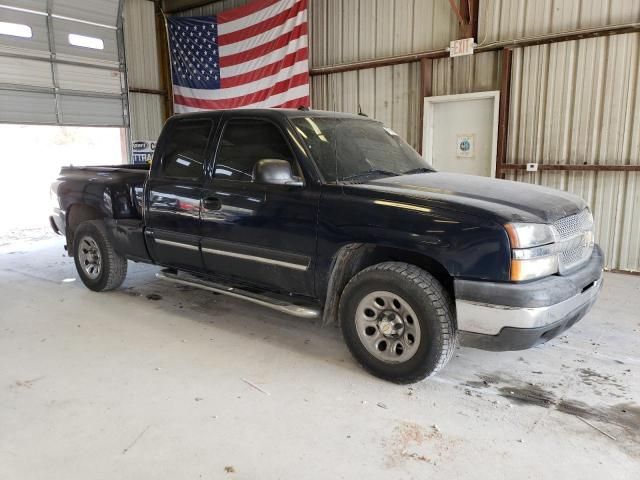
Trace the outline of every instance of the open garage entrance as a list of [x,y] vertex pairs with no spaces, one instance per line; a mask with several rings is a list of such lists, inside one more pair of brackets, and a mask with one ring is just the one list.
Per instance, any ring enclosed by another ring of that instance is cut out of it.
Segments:
[[49,193],[50,185],[59,173],[62,166],[69,165],[92,165],[117,164],[126,162],[126,134],[121,128],[12,125],[0,125],[0,143],[3,149],[3,174],[0,178],[0,246],[18,241],[42,238],[53,234],[48,219],[51,208]]

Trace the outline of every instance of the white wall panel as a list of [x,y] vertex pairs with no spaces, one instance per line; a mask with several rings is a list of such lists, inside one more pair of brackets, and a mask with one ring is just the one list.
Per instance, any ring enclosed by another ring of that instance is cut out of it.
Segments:
[[[76,60],[96,60],[110,63],[117,65],[118,59],[117,30],[96,26],[68,20],[53,18],[53,24],[55,47],[56,55],[66,58]],[[98,38],[102,40],[105,48],[101,50],[71,45],[68,38],[69,34],[76,34],[85,36]]]
[[124,5],[124,32],[128,79],[130,87],[154,89],[159,89],[161,85],[157,43],[154,4],[147,0],[127,0]]
[[42,12],[46,12],[47,0],[2,0],[1,4],[5,5],[20,8]]
[[609,25],[637,22],[640,18],[640,0],[482,0],[480,5],[479,20],[479,39],[482,44],[500,40],[509,40],[518,38],[570,31],[581,29],[601,27]]
[[354,113],[358,113],[358,105],[366,115],[381,121],[393,128],[396,132],[417,149],[419,142],[419,64],[409,64],[312,77],[312,108]]
[[103,93],[120,94],[122,90],[121,81],[121,73],[116,70],[101,69],[81,66],[60,64],[56,66],[57,70],[58,85],[61,89]]
[[26,12],[16,11],[4,8],[0,8],[0,21],[28,25],[32,31],[32,37],[28,38],[16,37],[8,35],[0,35],[0,51],[22,51],[32,51],[37,54],[42,53],[48,54],[49,50],[49,43],[46,16]]
[[[160,70],[156,34],[156,28],[154,4],[147,0],[128,0],[124,5],[124,30],[128,80],[129,88],[140,88],[157,90],[161,88]],[[131,140],[156,140],[161,130],[164,118],[163,97],[159,95],[147,94],[129,93],[129,104],[131,131]]]
[[56,124],[56,105],[55,96],[51,93],[20,92],[16,91],[0,90],[0,118],[0,122],[9,123],[31,123],[52,124]]
[[309,2],[310,11],[311,61],[313,67],[317,67],[335,64],[438,49],[448,46],[450,39],[455,38],[457,31],[457,24],[450,7],[448,0],[313,0]]
[[432,84],[432,96],[448,95],[485,91],[499,90],[500,69],[499,52],[486,52],[469,56],[437,59],[433,61]]
[[59,98],[59,106],[61,119],[61,123],[68,125],[109,126],[122,126],[126,123],[123,117],[122,102],[121,98],[109,98],[89,97],[70,95],[61,95]]
[[30,60],[18,58],[0,56],[0,84],[8,84],[33,86],[49,88],[53,88],[51,65],[48,61],[36,60]]
[[163,118],[162,114],[163,110],[163,97],[156,95],[146,94],[130,93],[129,97],[130,105],[131,129],[131,138],[133,141],[138,140],[157,140],[163,125]]
[[117,17],[119,5],[119,0],[53,0],[52,9],[53,14],[106,25],[113,26],[117,26]]

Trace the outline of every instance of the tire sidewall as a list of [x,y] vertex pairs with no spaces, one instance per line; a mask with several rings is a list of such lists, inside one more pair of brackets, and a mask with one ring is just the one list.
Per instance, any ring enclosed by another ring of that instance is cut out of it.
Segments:
[[[94,291],[100,291],[104,290],[108,282],[109,273],[108,269],[110,264],[108,256],[109,252],[108,246],[105,240],[103,232],[92,222],[84,222],[76,230],[74,234],[73,251],[74,260],[78,274],[86,287]],[[79,260],[78,251],[80,247],[80,241],[84,236],[88,236],[95,240],[100,252],[101,260],[101,267],[99,276],[94,279],[88,277]]]
[[[343,292],[340,308],[340,316],[341,326],[345,340],[356,359],[368,370],[375,375],[392,381],[403,382],[409,378],[423,378],[437,367],[441,354],[443,339],[440,317],[436,307],[430,301],[426,291],[400,274],[392,271],[369,271],[361,273],[349,283]],[[415,354],[407,362],[395,363],[386,363],[373,356],[362,343],[358,334],[355,319],[356,310],[361,299],[369,293],[380,290],[388,291],[404,299],[416,313],[420,327],[420,344]]]

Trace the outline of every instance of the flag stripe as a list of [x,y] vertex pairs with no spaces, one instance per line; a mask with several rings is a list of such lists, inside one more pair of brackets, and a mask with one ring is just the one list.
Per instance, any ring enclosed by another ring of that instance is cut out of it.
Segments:
[[255,71],[264,64],[269,64],[277,62],[283,59],[288,55],[294,53],[300,49],[307,47],[307,35],[299,38],[296,42],[292,42],[287,45],[260,58],[254,59],[244,63],[220,69],[222,78],[229,78]]
[[275,16],[254,24],[250,24],[245,28],[226,34],[220,34],[218,38],[219,38],[220,45],[228,45],[245,40],[259,34],[280,26],[289,19],[298,15],[298,13],[306,10],[301,2],[297,2],[290,8],[282,12]]
[[242,96],[217,100],[207,100],[190,97],[185,97],[178,94],[174,94],[174,98],[180,103],[189,106],[210,109],[224,109],[237,108],[248,102],[250,104],[263,102],[271,97],[280,94],[285,93],[295,87],[306,85],[308,86],[308,72],[298,74],[274,84],[270,87],[262,90],[249,93]]
[[220,55],[226,57],[245,52],[257,47],[270,43],[288,34],[301,25],[306,23],[306,11],[303,10],[276,27],[261,33],[259,32],[255,35],[249,38],[230,44],[225,44],[219,38],[219,47]]
[[296,0],[264,0],[253,2],[245,6],[225,11],[217,14],[217,20],[221,34],[227,34],[245,28],[249,25],[254,24],[278,14],[285,10],[289,9],[294,4]]
[[[268,105],[264,104],[253,104],[240,107],[238,108],[296,108],[309,105],[309,95],[308,86],[302,86],[290,91],[286,94],[277,96],[272,99],[269,99],[270,103]],[[207,111],[211,109],[205,108],[201,108],[182,105],[176,105],[174,109],[176,113],[185,113]]]
[[221,83],[221,88],[229,88],[251,82],[257,77],[258,78],[272,75],[280,69],[288,67],[302,60],[307,60],[307,70],[308,68],[308,48],[305,47],[298,50],[293,53],[287,55],[282,59],[251,71],[247,73],[237,75],[232,77],[222,78]]
[[292,88],[287,91],[270,97],[264,102],[255,103],[243,106],[243,108],[274,108],[281,104],[295,99],[302,98],[309,95],[309,85],[308,83]]
[[308,95],[303,97],[294,99],[293,100],[289,100],[281,104],[274,107],[275,108],[298,108],[301,106],[305,106],[309,105],[309,97]]
[[231,99],[235,97],[240,97],[271,88],[275,85],[289,78],[302,73],[308,73],[308,63],[305,59],[285,68],[283,68],[273,75],[259,78],[255,81],[228,88],[223,88],[215,90],[195,89],[178,86],[174,86],[174,95],[202,100],[218,100]]
[[220,57],[220,64],[222,68],[236,65],[266,56],[266,55],[290,44],[295,40],[307,34],[307,24],[306,22],[301,25],[296,26],[293,30],[275,39],[270,43],[252,48],[239,53]]

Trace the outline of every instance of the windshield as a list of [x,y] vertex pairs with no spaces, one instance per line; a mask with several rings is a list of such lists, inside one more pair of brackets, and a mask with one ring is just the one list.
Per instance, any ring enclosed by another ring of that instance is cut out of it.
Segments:
[[379,177],[432,171],[432,167],[424,159],[393,131],[377,121],[365,119],[310,117],[300,117],[290,119],[311,153],[327,182],[347,181],[355,181],[370,177]]

